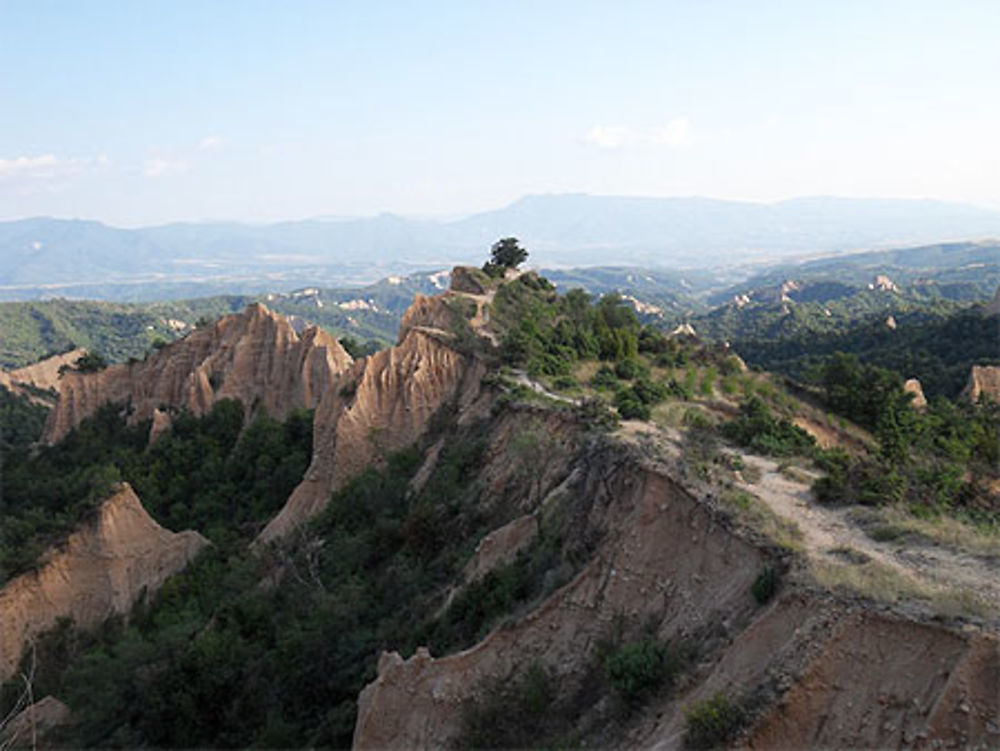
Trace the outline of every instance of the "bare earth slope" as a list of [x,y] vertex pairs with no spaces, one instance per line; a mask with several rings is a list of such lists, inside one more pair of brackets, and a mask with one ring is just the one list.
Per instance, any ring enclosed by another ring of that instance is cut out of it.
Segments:
[[158,429],[165,427],[159,408],[188,409],[197,415],[207,412],[216,401],[228,398],[239,399],[248,410],[263,407],[272,417],[281,418],[297,407],[315,407],[337,374],[352,364],[351,358],[334,337],[315,327],[297,335],[289,320],[256,303],[241,314],[224,317],[211,326],[198,329],[185,338],[166,347],[142,361],[112,366],[98,373],[67,372],[59,381],[59,400],[46,425],[44,440],[51,444],[61,439],[74,427],[107,402],[131,404],[130,420],[134,422],[160,417]]
[[38,571],[22,575],[7,583],[0,592],[0,679],[4,680],[14,673],[26,645],[31,638],[54,625],[59,618],[70,617],[81,627],[95,626],[113,614],[126,614],[139,597],[155,591],[168,577],[182,569],[208,542],[195,531],[173,533],[158,525],[147,513],[131,488],[126,484],[97,510],[96,515],[70,536],[64,546],[51,552]]

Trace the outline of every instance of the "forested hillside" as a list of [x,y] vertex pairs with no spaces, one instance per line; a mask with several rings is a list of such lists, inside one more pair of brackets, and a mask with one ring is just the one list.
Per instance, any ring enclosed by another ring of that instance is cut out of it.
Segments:
[[[293,411],[284,423],[225,399],[200,416],[178,410],[169,429],[151,442],[149,422],[131,424],[128,404],[106,405],[53,447],[30,448],[38,414],[20,400],[4,401],[4,438],[13,459],[2,476],[1,574],[19,587],[31,585],[20,573],[45,568],[43,553],[89,520],[120,481],[128,481],[149,514],[170,530],[194,529],[212,543],[185,570],[95,630],[60,621],[36,639],[20,664],[35,697],[54,696],[72,708],[72,718],[48,739],[71,747],[326,747],[442,744],[463,747],[626,745],[633,738],[682,738],[697,748],[762,737],[800,700],[797,667],[812,671],[828,651],[861,650],[891,625],[891,644],[927,636],[954,641],[959,663],[1000,617],[1000,592],[989,569],[1000,517],[994,407],[935,399],[925,412],[912,409],[898,374],[841,354],[822,360],[812,385],[789,390],[773,375],[747,370],[731,348],[642,324],[632,304],[616,294],[559,293],[550,281],[534,273],[503,275],[465,269],[459,290],[415,301],[396,347],[348,365],[314,411]],[[258,533],[294,496],[293,487],[335,478],[314,511],[267,545]],[[840,679],[849,692],[881,690],[888,666],[873,658]],[[25,678],[16,675],[0,690],[0,717],[25,705]],[[858,709],[823,700],[846,728],[863,727]],[[925,696],[928,682],[919,676],[895,686],[901,696]],[[849,746],[854,734],[819,728],[824,743]],[[950,724],[922,721],[930,737],[956,738]],[[896,738],[880,715],[874,745]],[[427,420],[412,417],[431,398],[443,400]],[[760,633],[779,633],[782,650],[764,649]],[[852,621],[870,602],[881,620]],[[384,434],[391,419],[409,442]],[[949,366],[956,350],[935,350]],[[830,622],[855,625],[832,633]]]

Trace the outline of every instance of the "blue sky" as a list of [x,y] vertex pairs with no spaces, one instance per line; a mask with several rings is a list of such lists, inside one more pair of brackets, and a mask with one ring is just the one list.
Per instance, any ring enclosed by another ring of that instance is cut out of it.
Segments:
[[792,2],[697,0],[686,2],[246,2],[60,2],[0,0],[0,220],[35,215],[92,218],[123,226],[197,219],[268,221],[322,215],[365,215],[388,211],[409,215],[451,215],[498,207],[525,194],[564,192],[661,196],[690,195],[767,201],[802,195],[929,197],[1000,207],[1000,5],[993,0],[936,2]]

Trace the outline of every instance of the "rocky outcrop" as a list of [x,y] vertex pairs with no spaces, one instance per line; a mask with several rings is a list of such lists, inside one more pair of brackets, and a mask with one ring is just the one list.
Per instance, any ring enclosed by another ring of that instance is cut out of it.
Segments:
[[928,404],[919,380],[915,378],[911,378],[904,383],[903,388],[905,393],[914,394],[910,402],[910,406],[914,409],[919,410],[923,410],[927,408]]
[[54,747],[47,740],[46,736],[53,730],[68,723],[71,715],[69,707],[54,697],[48,696],[22,710],[5,725],[0,732],[0,749],[19,748],[45,749]]
[[986,397],[995,402],[1000,402],[1000,366],[972,366],[967,384],[960,395],[974,404]]
[[485,368],[476,358],[461,353],[452,347],[447,336],[427,329],[420,311],[432,313],[440,304],[423,297],[407,315],[410,326],[404,321],[404,334],[400,344],[359,361],[341,375],[317,408],[314,424],[313,458],[305,477],[281,511],[260,534],[259,541],[269,542],[284,536],[325,507],[332,492],[367,468],[383,461],[389,454],[412,445],[426,433],[432,417],[445,404],[456,399],[464,406],[475,400]]
[[31,365],[16,369],[7,373],[9,379],[13,384],[27,385],[43,390],[57,388],[61,374],[59,369],[73,366],[79,358],[88,353],[83,349],[75,349],[68,352],[49,357]]
[[533,515],[524,515],[489,533],[479,542],[469,562],[463,569],[463,581],[470,582],[478,580],[494,569],[513,562],[521,551],[527,548],[536,538],[539,528],[537,517]]
[[456,314],[451,307],[447,304],[445,295],[427,296],[420,294],[416,294],[413,302],[404,314],[401,321],[399,340],[401,344],[411,329],[416,328],[423,328],[432,329],[443,332],[451,332],[456,322]]
[[39,397],[36,390],[45,391],[57,388],[61,376],[60,369],[72,367],[79,358],[86,354],[86,350],[76,349],[69,352],[46,358],[34,364],[10,371],[0,370],[0,385],[35,402],[48,406],[53,406],[51,401]]
[[125,484],[70,536],[62,547],[50,552],[37,571],[24,574],[7,583],[0,591],[0,680],[5,680],[15,671],[28,640],[53,626],[59,618],[70,618],[81,627],[95,626],[113,614],[126,614],[139,598],[155,591],[168,577],[182,569],[208,542],[194,531],[173,533],[158,525],[146,512],[130,486]]
[[684,322],[675,327],[667,336],[671,338],[676,337],[696,337],[697,335],[693,326],[689,322]]
[[477,295],[482,295],[487,293],[490,286],[495,286],[495,282],[491,285],[492,280],[481,270],[470,267],[458,266],[452,271],[451,278],[451,289],[458,292],[462,292]]
[[[316,406],[339,372],[350,366],[352,359],[335,338],[314,326],[298,335],[289,321],[260,304],[253,304],[243,314],[227,316],[160,350],[144,361],[112,366],[97,373],[68,372],[59,380],[59,400],[46,425],[44,440],[53,444],[100,407],[109,402],[129,405],[131,423],[152,419],[156,410],[165,406],[171,410],[188,409],[198,416],[208,411],[216,401],[228,398],[239,399],[248,410],[265,409],[270,416],[282,418],[295,408]],[[160,416],[157,433],[166,428]]]
[[867,284],[868,290],[875,290],[879,291],[899,293],[900,289],[890,277],[886,275],[877,275],[872,283]]

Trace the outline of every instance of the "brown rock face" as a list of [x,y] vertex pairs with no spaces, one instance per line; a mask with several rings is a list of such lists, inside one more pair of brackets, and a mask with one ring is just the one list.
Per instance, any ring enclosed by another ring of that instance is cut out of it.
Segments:
[[451,348],[444,337],[418,327],[404,328],[405,332],[401,344],[359,361],[343,373],[321,402],[315,415],[313,458],[304,480],[296,489],[282,510],[261,533],[259,541],[269,542],[285,535],[326,506],[331,494],[351,478],[382,460],[389,454],[409,446],[423,436],[433,415],[447,402],[456,398],[466,404],[475,398],[483,371],[483,365]]
[[414,328],[426,328],[447,332],[451,330],[457,316],[446,303],[444,295],[428,296],[416,294],[414,301],[404,314],[400,328],[400,344],[404,341],[409,331]]
[[0,679],[5,680],[16,670],[27,640],[53,626],[59,618],[69,617],[82,627],[95,626],[113,614],[125,614],[143,593],[153,593],[168,577],[182,569],[208,542],[198,533],[191,531],[173,533],[158,525],[146,512],[129,485],[125,484],[115,495],[103,503],[94,517],[71,535],[63,547],[50,553],[47,560],[38,571],[27,573],[8,582],[0,591]]
[[[215,402],[228,398],[239,399],[248,410],[264,407],[271,416],[281,419],[296,407],[315,407],[338,373],[348,367],[353,361],[335,338],[315,327],[298,335],[288,320],[256,303],[241,314],[224,317],[213,326],[194,331],[184,339],[167,346],[144,361],[113,366],[95,374],[68,372],[59,381],[60,398],[46,425],[44,440],[53,444],[105,403],[130,403],[132,423],[152,418],[161,404],[176,409],[186,408],[199,415],[209,411]],[[157,431],[163,430],[162,419]]]
[[76,349],[69,352],[57,355],[44,359],[34,364],[11,371],[7,374],[12,383],[32,386],[44,390],[57,387],[60,376],[59,369],[64,366],[72,366],[82,356],[86,354],[86,349]]
[[976,404],[984,397],[1000,403],[1000,366],[973,366],[966,386],[962,393],[963,397]]
[[458,266],[453,269],[451,279],[451,289],[455,291],[468,293],[475,295],[482,295],[487,293],[490,281],[486,274],[479,269],[461,266]]
[[46,391],[50,389],[57,389],[60,376],[59,369],[64,366],[72,366],[82,355],[86,354],[86,350],[77,349],[66,353],[49,357],[31,365],[8,372],[0,369],[0,386],[4,386],[15,393],[25,396],[34,402],[51,406],[51,400],[41,399],[25,387],[30,387]]
[[69,722],[71,713],[69,707],[54,697],[48,696],[25,708],[9,721],[0,734],[0,748],[22,748],[45,749],[53,747],[46,740],[46,735],[53,729]]
[[479,542],[471,559],[462,572],[464,580],[470,582],[481,578],[491,571],[516,559],[518,553],[528,547],[534,540],[538,531],[538,521],[534,515],[525,515],[514,520],[500,528],[489,533]]
[[[798,681],[756,727],[747,745],[753,748],[900,748],[915,744],[920,747],[992,747],[1000,738],[989,730],[1000,720],[1000,653],[995,635],[971,634],[879,615],[851,614],[831,622],[830,631],[807,662]],[[797,637],[791,629],[787,635],[793,641]]]

